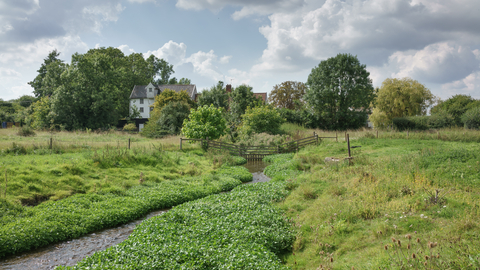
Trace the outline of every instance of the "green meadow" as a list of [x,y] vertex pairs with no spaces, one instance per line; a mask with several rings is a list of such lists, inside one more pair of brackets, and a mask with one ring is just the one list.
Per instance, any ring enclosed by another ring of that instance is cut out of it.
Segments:
[[[293,157],[278,163],[277,168],[267,168],[266,173],[273,173],[274,178],[283,178],[292,191],[290,195],[278,205],[294,223],[296,237],[291,253],[281,258],[293,269],[477,269],[480,265],[480,184],[480,146],[476,140],[479,131],[470,133],[463,143],[460,130],[440,131],[440,141],[437,133],[381,133],[378,140],[373,132],[356,132],[355,139],[350,142],[352,146],[362,146],[352,149],[353,160],[344,160],[348,156],[347,145],[343,140],[327,139],[317,146],[312,146],[302,150]],[[326,157],[338,158],[340,162],[325,162]]]

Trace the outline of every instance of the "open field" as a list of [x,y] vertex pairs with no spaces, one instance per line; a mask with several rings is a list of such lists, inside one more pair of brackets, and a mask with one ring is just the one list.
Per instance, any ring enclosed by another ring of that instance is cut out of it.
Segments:
[[[293,160],[288,158],[277,167],[268,171],[279,172],[277,178],[284,178],[293,191],[284,201],[278,204],[294,222],[297,235],[292,253],[282,259],[293,269],[408,269],[424,269],[426,263],[428,269],[477,269],[480,265],[480,182],[480,144],[472,142],[445,141],[432,139],[420,140],[410,135],[409,139],[391,139],[392,135],[377,139],[369,135],[357,136],[350,144],[361,147],[352,150],[353,160],[351,164],[342,160],[347,156],[347,146],[345,142],[324,141],[321,145],[308,147],[295,155]],[[324,163],[326,157],[341,158],[341,162]]]

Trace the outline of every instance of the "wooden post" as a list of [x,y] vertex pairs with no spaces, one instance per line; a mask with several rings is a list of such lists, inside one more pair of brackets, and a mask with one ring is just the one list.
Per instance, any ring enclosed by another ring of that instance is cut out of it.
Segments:
[[53,147],[53,139],[51,136],[49,144],[49,149],[52,149]]
[[318,134],[316,134],[315,137],[316,141],[316,145],[318,145]]
[[182,138],[180,136],[180,150],[182,150]]
[[131,149],[131,140],[129,137],[128,142],[128,149]]
[[5,169],[5,186],[4,197],[6,200],[7,188],[7,169]]
[[336,142],[338,142],[338,132],[336,130]]
[[351,156],[350,144],[349,139],[349,134],[345,135],[347,136],[347,140],[348,150],[348,155],[350,159]]

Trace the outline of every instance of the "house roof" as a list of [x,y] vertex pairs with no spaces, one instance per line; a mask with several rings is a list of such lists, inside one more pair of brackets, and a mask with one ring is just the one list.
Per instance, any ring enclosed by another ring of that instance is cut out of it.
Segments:
[[[196,99],[195,98],[195,94],[197,93],[196,89],[196,85],[154,85],[155,89],[155,90],[159,90],[159,93],[163,92],[166,89],[170,89],[179,92],[182,90],[186,90],[192,100]],[[146,90],[147,85],[135,85],[130,96],[130,99],[145,98],[147,98],[147,88]]]

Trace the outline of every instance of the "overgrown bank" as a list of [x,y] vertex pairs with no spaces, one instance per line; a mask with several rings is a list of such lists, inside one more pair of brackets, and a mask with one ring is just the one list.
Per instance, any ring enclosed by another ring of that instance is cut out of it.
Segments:
[[[293,245],[293,252],[283,258],[292,269],[386,269],[426,268],[430,269],[477,269],[480,265],[480,229],[476,221],[480,219],[480,189],[478,184],[480,180],[480,146],[475,143],[447,142],[436,140],[392,139],[360,138],[350,143],[361,147],[353,150],[353,163],[342,162],[348,151],[345,143],[325,142],[319,146],[302,150],[292,159],[287,159],[277,171],[280,175],[285,169],[306,171],[302,174],[294,173],[287,177],[287,184],[293,191],[284,201],[277,203],[295,223],[296,239]],[[338,157],[342,161],[325,163],[325,157]]]
[[174,180],[155,182],[150,181],[119,192],[108,192],[81,194],[77,194],[58,201],[48,201],[34,207],[23,207],[5,200],[0,200],[0,257],[36,248],[60,241],[71,239],[101,229],[119,225],[140,217],[151,211],[171,207],[189,201],[204,197],[212,194],[230,190],[245,181],[251,181],[252,177],[244,167],[235,167],[223,166],[216,171],[200,176],[189,176]]

